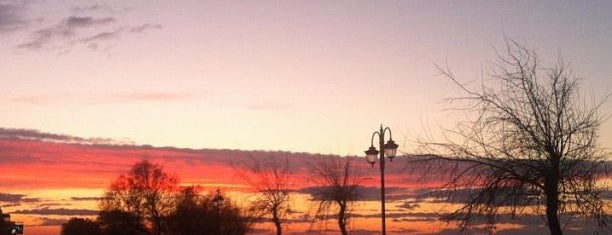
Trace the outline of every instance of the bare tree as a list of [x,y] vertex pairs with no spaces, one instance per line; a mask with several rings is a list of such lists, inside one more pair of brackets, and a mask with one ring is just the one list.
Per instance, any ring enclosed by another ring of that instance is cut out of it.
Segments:
[[351,165],[351,158],[331,157],[320,157],[310,169],[311,178],[316,186],[310,189],[313,199],[318,202],[316,208],[315,219],[327,220],[329,213],[332,208],[337,208],[336,214],[338,227],[343,235],[348,235],[347,225],[353,208],[353,204],[357,202],[359,198],[359,187],[361,183],[361,177],[355,173],[355,169]]
[[174,209],[174,205],[178,194],[177,178],[163,171],[161,166],[143,160],[142,162],[136,163],[128,173],[120,176],[110,187],[106,192],[104,198],[100,204],[102,212],[113,212],[121,214],[134,215],[136,221],[143,223],[142,226],[149,234],[156,235],[162,235],[164,218]]
[[484,77],[481,86],[474,89],[461,83],[448,68],[440,68],[441,72],[462,90],[466,96],[450,100],[454,102],[463,102],[468,121],[460,122],[452,129],[446,130],[445,140],[440,142],[428,141],[423,147],[432,154],[427,164],[442,163],[439,173],[449,176],[449,182],[436,192],[451,202],[466,202],[460,208],[442,218],[461,221],[462,230],[480,216],[487,218],[489,224],[495,224],[496,214],[509,213],[514,216],[523,213],[527,207],[545,215],[549,231],[554,235],[562,234],[560,216],[565,215],[570,218],[575,215],[593,220],[602,228],[608,228],[609,217],[606,213],[606,205],[600,197],[602,191],[597,182],[600,177],[608,174],[605,155],[597,140],[601,117],[597,111],[602,103],[582,99],[578,89],[578,80],[571,72],[568,65],[560,59],[549,68],[542,67],[534,51],[515,41],[507,38],[505,51],[498,53],[500,59],[492,65],[486,81]]
[[251,158],[251,162],[240,166],[234,166],[238,175],[250,185],[257,194],[257,198],[253,203],[253,209],[264,212],[270,215],[275,226],[277,235],[282,235],[282,224],[289,209],[290,193],[292,182],[293,173],[290,168],[288,158],[279,156],[272,156],[265,158]]

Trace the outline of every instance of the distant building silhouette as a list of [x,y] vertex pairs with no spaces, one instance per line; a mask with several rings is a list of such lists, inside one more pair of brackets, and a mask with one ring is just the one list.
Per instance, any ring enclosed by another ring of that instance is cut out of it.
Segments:
[[0,218],[1,216],[0,225],[0,235],[22,235],[23,233],[24,227],[22,223],[15,222],[10,220],[10,214],[6,213],[8,214],[3,213],[1,207],[0,209]]

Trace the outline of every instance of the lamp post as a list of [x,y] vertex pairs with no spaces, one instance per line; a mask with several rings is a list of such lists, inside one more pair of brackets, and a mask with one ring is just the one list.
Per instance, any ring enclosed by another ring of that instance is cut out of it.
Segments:
[[[380,165],[381,193],[381,217],[382,235],[386,235],[386,226],[385,203],[385,184],[384,175],[385,165],[385,161],[384,157],[387,156],[391,162],[396,154],[398,146],[392,139],[391,131],[389,127],[383,127],[381,123],[380,130],[373,132],[371,139],[371,145],[368,150],[364,151],[366,155],[366,159],[371,165],[373,167],[377,160],[377,158],[380,158],[379,167]],[[374,146],[374,139],[375,135],[379,137],[378,141],[380,152]],[[385,136],[388,132],[389,136],[389,139],[386,144],[384,142]]]
[[221,194],[220,189],[217,189],[216,192],[216,194],[212,200],[213,206],[219,210],[220,206],[221,206],[224,199],[222,195]]
[[217,226],[215,226],[216,233],[218,234],[222,224],[220,217],[220,209],[222,205],[224,199],[223,196],[222,196],[219,188],[217,188],[216,193],[211,202],[215,208],[216,217],[215,218]]

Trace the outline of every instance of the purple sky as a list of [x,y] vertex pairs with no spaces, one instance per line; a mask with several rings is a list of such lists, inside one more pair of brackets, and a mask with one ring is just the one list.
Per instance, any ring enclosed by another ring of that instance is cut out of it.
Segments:
[[[442,100],[459,93],[449,81],[439,76],[434,65],[448,63],[463,82],[474,81],[495,57],[494,48],[504,48],[504,35],[524,42],[539,53],[543,63],[552,62],[560,52],[573,67],[575,74],[582,78],[582,88],[598,97],[610,90],[612,78],[612,30],[611,1],[258,1],[0,1],[0,127],[25,128],[78,136],[128,139],[137,143],[180,147],[281,150],[339,154],[359,154],[368,147],[370,134],[382,123],[391,127],[398,142],[404,142],[430,131],[437,132],[439,126],[451,126],[455,119],[443,109],[450,107]],[[612,128],[607,120],[602,127],[602,145],[611,147]],[[608,102],[602,109],[608,115],[612,107]],[[409,145],[401,151],[411,152]]]

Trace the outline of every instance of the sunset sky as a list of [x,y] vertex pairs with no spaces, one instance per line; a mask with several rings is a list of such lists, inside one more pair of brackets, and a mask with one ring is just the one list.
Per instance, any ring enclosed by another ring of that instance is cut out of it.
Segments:
[[[231,187],[233,180],[220,171],[201,176],[202,164],[193,166],[192,156],[220,157],[214,153],[143,147],[116,149],[101,144],[114,143],[197,149],[225,149],[281,151],[360,156],[370,144],[370,135],[382,124],[391,128],[402,153],[413,153],[413,140],[422,135],[436,136],[442,127],[450,127],[463,115],[446,111],[452,105],[444,99],[461,95],[456,86],[439,74],[436,65],[449,66],[462,83],[477,82],[496,58],[496,49],[503,49],[505,37],[524,43],[537,52],[543,64],[552,64],[560,54],[581,80],[580,87],[585,98],[598,100],[612,90],[612,1],[248,1],[173,1],[139,0],[90,1],[0,0],[0,154],[0,204],[30,224],[53,224],[52,235],[66,218],[46,217],[40,210],[51,210],[53,215],[63,214],[62,209],[86,209],[85,213],[95,214],[95,199],[112,180],[141,158],[158,160],[189,183]],[[606,118],[601,128],[600,142],[603,147],[612,148],[612,120]],[[402,174],[389,177],[399,187],[409,187]],[[606,102],[600,112],[605,117],[612,115],[612,102]],[[41,141],[85,143],[89,145],[55,145]],[[14,131],[29,135],[31,142],[11,136]],[[213,170],[228,170],[227,161]],[[401,202],[392,207],[402,214]]]
[[[252,149],[339,154],[360,154],[368,147],[370,134],[381,123],[390,126],[399,142],[403,142],[428,131],[436,132],[439,126],[452,126],[452,120],[444,109],[450,106],[442,100],[458,93],[456,88],[438,73],[434,65],[448,64],[463,82],[476,81],[489,62],[495,59],[495,48],[504,48],[504,35],[522,41],[538,52],[543,61],[551,63],[559,51],[573,67],[575,74],[582,78],[582,89],[600,95],[612,89],[612,18],[610,1],[280,1],[33,1],[0,1],[0,127],[25,128],[85,137],[101,137],[132,141],[139,144],[200,148]],[[612,126],[605,123],[601,142],[611,148]],[[610,113],[612,106],[609,102],[603,111]]]

